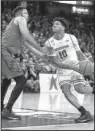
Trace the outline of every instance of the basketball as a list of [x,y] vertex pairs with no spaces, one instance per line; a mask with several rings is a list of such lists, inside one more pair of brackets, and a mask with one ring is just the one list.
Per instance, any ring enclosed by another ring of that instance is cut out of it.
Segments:
[[93,72],[94,74],[94,63],[90,62],[92,61],[87,60],[85,61],[83,61],[79,63],[79,65],[80,69],[84,76],[88,76],[92,74]]

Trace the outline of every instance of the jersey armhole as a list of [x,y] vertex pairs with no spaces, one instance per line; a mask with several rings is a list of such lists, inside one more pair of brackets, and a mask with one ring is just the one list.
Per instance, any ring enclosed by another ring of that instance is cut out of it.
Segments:
[[[75,48],[75,46],[72,38],[70,34],[69,35],[71,40],[74,48]],[[80,50],[75,50],[77,51],[81,50],[79,49]]]
[[18,25],[18,23],[17,18],[14,18],[13,22],[17,27]]
[[[19,25],[18,21],[22,18],[20,17],[16,17],[16,19],[15,17],[13,23],[18,26],[19,26]],[[25,17],[21,17],[23,18]]]
[[70,34],[69,35],[73,45],[74,47],[74,43]]

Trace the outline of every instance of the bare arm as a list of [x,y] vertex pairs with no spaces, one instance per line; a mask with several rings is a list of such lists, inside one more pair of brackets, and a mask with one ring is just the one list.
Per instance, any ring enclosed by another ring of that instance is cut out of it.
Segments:
[[34,55],[41,57],[43,57],[44,54],[38,50],[37,50],[31,46],[28,42],[24,42],[25,44]]
[[24,38],[25,42],[26,41],[32,46],[38,50],[41,50],[41,46],[40,48],[39,44],[37,44],[37,43],[34,38],[33,38],[29,32],[29,31],[27,27],[27,23],[25,19],[26,18],[20,17],[19,18],[17,21],[19,28],[23,38]]
[[29,43],[25,42],[25,44],[33,54],[37,56],[38,58],[41,57],[42,58],[42,62],[48,62],[49,58],[48,56],[40,51],[39,51],[32,47]]
[[85,55],[81,50],[79,46],[78,41],[76,37],[72,35],[70,35],[70,37],[72,41],[74,48],[76,51],[78,58],[79,61],[83,61],[88,59]]
[[66,69],[73,70],[77,72],[81,73],[79,68],[76,66],[62,63],[59,61],[58,62],[58,58],[55,56],[50,56],[50,63],[53,65],[59,67],[57,68]]
[[88,60],[88,59],[85,55],[81,50],[77,50],[79,51],[76,51],[79,61],[81,61]]

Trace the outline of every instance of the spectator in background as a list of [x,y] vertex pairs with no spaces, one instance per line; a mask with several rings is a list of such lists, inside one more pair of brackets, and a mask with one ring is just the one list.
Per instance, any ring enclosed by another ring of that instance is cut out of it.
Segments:
[[4,19],[3,18],[1,25],[1,30],[2,36],[7,26],[7,21]]
[[28,77],[27,64],[27,60],[25,59],[21,59],[23,60],[19,63],[21,63],[21,67],[23,71],[25,77],[27,78]]
[[40,90],[39,80],[37,74],[36,75],[36,71],[34,71],[34,69],[30,67],[32,66],[28,66],[28,76],[26,84],[31,90],[31,91],[35,92],[39,92]]

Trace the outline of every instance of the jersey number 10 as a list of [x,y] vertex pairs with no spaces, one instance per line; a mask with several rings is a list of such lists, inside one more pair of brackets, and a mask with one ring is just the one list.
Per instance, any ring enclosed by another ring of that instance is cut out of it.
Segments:
[[60,58],[63,59],[66,57],[67,57],[67,53],[66,50],[61,50],[63,51],[59,51]]

